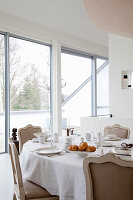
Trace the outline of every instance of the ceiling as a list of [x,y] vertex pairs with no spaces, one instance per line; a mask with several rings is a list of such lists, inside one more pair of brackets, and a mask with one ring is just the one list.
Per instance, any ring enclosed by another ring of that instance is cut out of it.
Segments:
[[104,30],[117,34],[128,37],[133,38],[133,0],[109,0],[111,1],[103,0],[98,0],[100,1],[94,0],[84,0],[85,5],[87,9],[89,18],[93,20],[92,21]]
[[84,0],[0,0],[0,11],[4,12],[9,14],[32,22],[54,30],[58,31],[87,40],[106,46],[108,46],[108,33],[103,31],[89,20],[83,1]]

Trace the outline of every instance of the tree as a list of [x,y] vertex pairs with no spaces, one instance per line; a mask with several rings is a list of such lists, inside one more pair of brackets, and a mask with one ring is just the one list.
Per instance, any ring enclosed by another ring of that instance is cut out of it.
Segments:
[[[47,77],[42,75],[42,81],[43,79],[42,84],[43,82],[42,87],[43,88],[48,91],[50,91],[50,81]],[[64,82],[64,79],[61,79],[61,89],[63,89],[67,84],[68,83]],[[61,99],[62,103],[65,101],[66,97],[67,96],[62,93],[61,95]]]
[[[20,57],[17,52],[18,52],[19,46],[16,41],[15,39],[11,38],[10,41],[10,107],[12,108],[16,98],[17,98],[17,93],[23,81],[23,77],[21,75],[23,72],[26,66],[20,64]],[[2,106],[0,109],[2,111],[6,110],[5,109],[5,73],[4,56],[4,37],[1,37],[0,40],[0,90],[1,94]],[[18,79],[19,79],[19,81],[15,81]]]
[[38,74],[36,68],[32,64],[30,74],[26,76],[24,80],[24,84],[22,89],[19,94],[13,107],[13,109],[23,109],[36,110],[40,110],[41,108],[41,94],[40,87],[38,79]]
[[[19,43],[19,40],[11,37],[9,39],[9,44],[10,50],[9,48],[10,56],[10,109],[12,110],[29,109],[49,109],[50,104],[49,103],[49,93],[50,88],[45,89],[45,83],[49,81],[46,75],[43,77],[43,81],[38,71],[39,67],[32,64],[32,61],[29,63],[24,64],[22,56],[21,51],[23,51],[23,46],[24,44]],[[0,35],[0,99],[0,112],[5,110],[5,74],[4,67],[5,69],[4,62],[4,37]],[[45,61],[43,66],[45,66],[46,72],[45,74],[48,74],[47,69],[49,70],[49,62],[48,64],[49,56],[47,56],[47,53],[43,59],[42,58],[43,55],[44,57],[43,49],[39,47],[38,48],[42,54],[41,59]]]

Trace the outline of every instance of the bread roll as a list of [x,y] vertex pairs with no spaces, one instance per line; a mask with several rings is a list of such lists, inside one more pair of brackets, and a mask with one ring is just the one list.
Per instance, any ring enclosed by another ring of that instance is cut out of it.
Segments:
[[84,142],[80,144],[83,150],[83,151],[87,149],[88,145],[86,142]]
[[96,147],[92,146],[88,146],[86,150],[88,152],[92,152],[96,151]]
[[72,151],[78,151],[79,149],[80,148],[76,145],[73,145],[72,147]]
[[84,151],[84,150],[81,144],[79,146],[79,151]]

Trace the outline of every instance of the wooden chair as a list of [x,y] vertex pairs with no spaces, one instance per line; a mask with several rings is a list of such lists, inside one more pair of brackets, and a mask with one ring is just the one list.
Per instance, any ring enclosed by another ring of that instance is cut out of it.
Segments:
[[130,136],[130,129],[126,127],[123,127],[118,124],[114,124],[116,125],[110,126],[105,127],[104,132],[104,136],[107,136],[109,134],[114,134],[119,137],[122,138],[128,139]]
[[9,152],[11,159],[13,173],[14,179],[14,195],[13,199],[16,200],[59,200],[59,197],[55,196],[52,196],[48,191],[41,187],[29,181],[23,181],[22,179],[22,175],[19,160],[18,153],[16,147],[11,138],[9,138]]
[[29,123],[26,127],[22,128],[21,127],[18,131],[19,146],[19,152],[21,153],[23,145],[23,144],[29,140],[33,139],[31,138],[35,138],[35,136],[33,134],[35,133],[42,132],[42,131],[41,127],[37,126],[34,126],[30,124]]
[[118,157],[117,157],[110,153],[100,157],[86,157],[83,162],[83,167],[85,176],[86,184],[86,200],[132,200],[133,198],[133,161],[126,161],[122,160]]

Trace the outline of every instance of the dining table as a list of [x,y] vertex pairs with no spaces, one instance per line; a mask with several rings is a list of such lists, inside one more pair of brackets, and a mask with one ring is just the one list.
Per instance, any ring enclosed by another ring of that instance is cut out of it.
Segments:
[[[83,161],[86,155],[80,154],[76,152],[69,152],[64,150],[64,146],[65,140],[62,138],[60,138],[58,143],[55,143],[54,146],[58,146],[61,150],[61,153],[57,154],[45,155],[41,155],[36,152],[37,149],[49,147],[51,146],[51,142],[46,142],[43,144],[31,141],[27,141],[23,146],[22,151],[20,155],[20,162],[23,180],[27,180],[32,182],[44,188],[52,195],[58,195],[61,200],[86,200],[86,186],[84,174],[83,169]],[[103,147],[97,148],[96,152],[88,152],[86,156],[94,157],[101,156],[101,154],[105,154],[112,151],[114,147]],[[129,143],[133,143],[133,140],[126,139],[124,140],[116,141],[112,141],[112,144],[115,144],[116,146],[120,146],[122,142]],[[128,160],[133,160],[130,156],[124,156],[116,155],[121,157],[121,159]],[[88,141],[88,145],[92,145],[93,141]],[[77,144],[81,141],[77,140]]]

